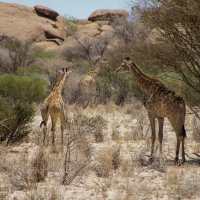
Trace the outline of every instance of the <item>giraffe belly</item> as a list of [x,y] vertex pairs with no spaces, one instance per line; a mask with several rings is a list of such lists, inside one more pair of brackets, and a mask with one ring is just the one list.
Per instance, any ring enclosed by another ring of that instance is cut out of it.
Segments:
[[153,103],[149,101],[147,105],[147,109],[150,114],[155,116],[156,117],[167,117],[167,111],[166,113],[167,109],[167,105],[162,103],[163,102]]

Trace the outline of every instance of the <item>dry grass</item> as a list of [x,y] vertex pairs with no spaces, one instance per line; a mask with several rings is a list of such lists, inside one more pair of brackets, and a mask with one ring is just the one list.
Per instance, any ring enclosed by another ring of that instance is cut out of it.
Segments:
[[[166,123],[164,129],[164,133],[163,154],[160,154],[159,149],[156,142],[154,162],[149,164],[150,146],[150,139],[149,122],[147,118],[146,111],[143,107],[136,106],[119,108],[114,105],[110,104],[107,107],[101,106],[83,109],[77,106],[68,105],[67,110],[66,128],[64,138],[65,142],[63,148],[60,145],[60,136],[58,128],[56,135],[56,147],[58,151],[51,154],[49,142],[44,148],[42,145],[42,138],[41,131],[38,126],[40,119],[36,119],[32,133],[29,139],[29,143],[7,149],[0,149],[0,199],[32,199],[51,199],[55,200],[70,199],[106,199],[132,200],[137,199],[187,199],[196,198],[200,195],[199,190],[200,175],[198,163],[193,162],[193,165],[187,164],[180,166],[176,166],[172,164],[175,144],[175,135]],[[199,153],[199,146],[197,137],[198,133],[198,125],[196,120],[193,129],[194,121],[187,122],[191,127],[187,129],[188,136],[186,148],[187,153],[194,152]],[[68,144],[70,136],[79,135],[73,142],[70,150],[71,156],[68,163],[70,168],[69,179],[74,178],[65,185],[62,185],[64,166]],[[81,173],[77,174],[72,174],[83,165],[86,161],[90,161]],[[49,133],[47,139],[51,137]]]
[[200,122],[195,118],[193,119],[194,127],[195,127],[192,134],[194,140],[199,143],[200,141]]
[[[192,170],[188,169],[191,167],[187,167],[183,169],[181,169],[176,167],[172,167],[169,171],[168,170],[166,183],[167,187],[168,195],[171,199],[177,199],[190,198],[193,196],[199,196],[200,194],[199,190],[200,186],[200,175],[195,172],[198,168]],[[190,173],[185,173],[185,170],[190,170]]]

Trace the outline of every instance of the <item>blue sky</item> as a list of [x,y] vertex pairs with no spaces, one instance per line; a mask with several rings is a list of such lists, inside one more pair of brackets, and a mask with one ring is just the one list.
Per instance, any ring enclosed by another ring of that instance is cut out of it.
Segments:
[[33,7],[36,5],[44,5],[42,6],[48,7],[56,11],[61,15],[63,16],[67,15],[73,17],[77,19],[87,19],[95,10],[102,9],[127,9],[126,4],[127,0],[3,0],[3,2],[11,3],[15,3],[31,7]]

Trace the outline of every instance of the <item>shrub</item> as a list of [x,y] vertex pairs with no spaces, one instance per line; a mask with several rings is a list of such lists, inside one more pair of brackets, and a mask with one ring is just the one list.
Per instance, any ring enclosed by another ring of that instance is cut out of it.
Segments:
[[29,53],[30,57],[34,57],[35,59],[35,57],[44,59],[45,58],[52,59],[57,57],[57,56],[56,52],[50,51],[39,50],[35,51],[30,51]]
[[9,56],[9,51],[7,49],[1,48],[0,49],[0,71],[6,73],[10,73],[12,70],[12,65],[11,58]]
[[18,71],[18,75],[23,76],[35,76],[36,74],[39,75],[44,74],[45,70],[40,66],[36,65],[29,65],[31,66],[23,67],[19,68]]
[[0,76],[0,94],[4,97],[9,97],[13,99],[15,101],[19,101],[25,103],[29,103],[38,102],[42,100],[46,94],[46,81],[43,79],[36,77],[17,76],[15,75],[5,75],[7,74]]
[[32,175],[32,182],[39,182],[44,180],[47,174],[48,170],[47,171],[48,164],[47,159],[44,152],[44,149],[40,149],[37,153],[35,157],[31,162],[30,165],[31,163]]
[[20,142],[29,134],[30,130],[30,123],[32,120],[34,116],[34,111],[33,106],[20,103],[18,103],[14,104],[12,100],[8,98],[2,98],[1,96],[0,101],[2,107],[0,107],[0,135],[1,141],[6,141],[6,145],[12,145],[12,144]]
[[[78,19],[75,17],[69,14],[66,14],[65,17],[71,22],[75,24],[79,24],[80,23]],[[67,20],[67,22],[68,22],[68,21]]]

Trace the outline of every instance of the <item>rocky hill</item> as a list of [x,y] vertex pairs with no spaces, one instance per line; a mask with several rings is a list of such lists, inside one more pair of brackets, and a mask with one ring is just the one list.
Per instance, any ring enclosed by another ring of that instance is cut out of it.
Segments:
[[[51,9],[44,6],[38,5],[31,7],[15,4],[0,2],[0,41],[7,37],[10,38],[14,38],[18,39],[22,41],[29,41],[33,42],[36,46],[46,50],[54,50],[58,49],[62,46],[72,42],[72,39],[67,37],[66,34],[67,29],[66,24],[69,20],[64,17],[60,15],[55,11]],[[78,20],[77,29],[79,37],[97,37],[104,34],[109,31],[113,29],[107,22],[117,17],[126,18],[128,17],[128,12],[125,10],[97,10],[92,13],[86,20]],[[101,22],[104,21],[104,23]]]

